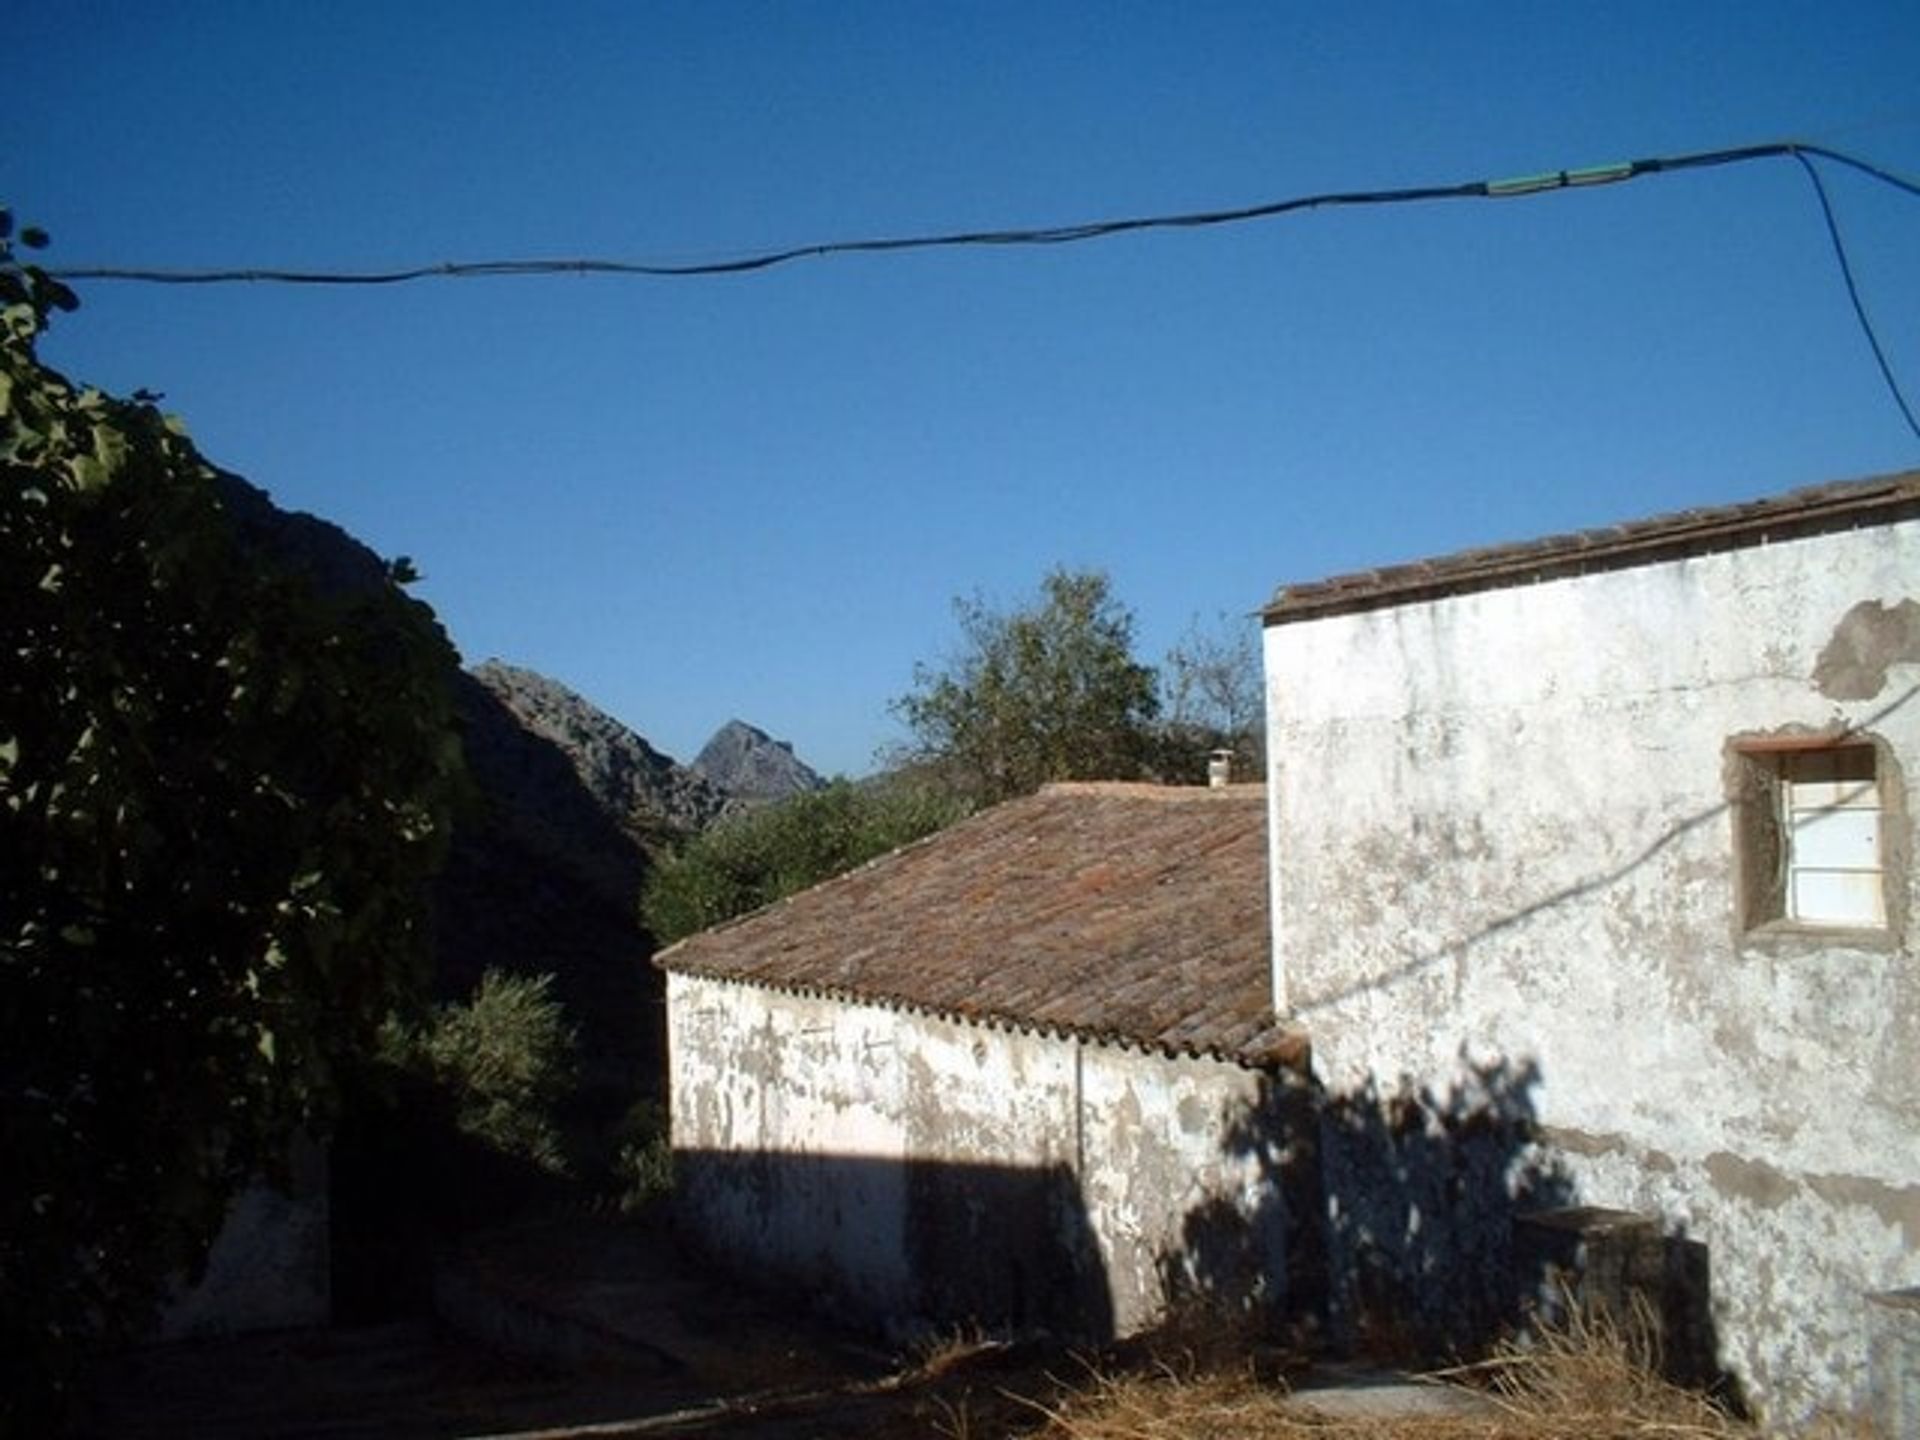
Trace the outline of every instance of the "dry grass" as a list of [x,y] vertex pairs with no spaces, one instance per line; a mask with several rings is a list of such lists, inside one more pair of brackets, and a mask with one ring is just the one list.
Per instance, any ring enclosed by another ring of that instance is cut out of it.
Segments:
[[1579,1437],[1729,1437],[1755,1435],[1753,1428],[1732,1418],[1707,1396],[1669,1383],[1658,1375],[1658,1350],[1650,1317],[1642,1311],[1625,1326],[1573,1306],[1566,1324],[1541,1330],[1526,1346],[1508,1345],[1484,1362],[1435,1377],[1444,1381],[1468,1384],[1481,1391],[1502,1420],[1526,1428],[1486,1432],[1538,1435],[1544,1440]]
[[938,1380],[977,1362],[983,1357],[1001,1353],[1008,1348],[1005,1341],[989,1335],[978,1325],[965,1325],[952,1329],[931,1333],[912,1346],[902,1378],[907,1381]]
[[[1655,1374],[1642,1326],[1626,1333],[1604,1320],[1585,1317],[1536,1338],[1528,1347],[1510,1346],[1481,1363],[1427,1377],[1432,1383],[1470,1391],[1479,1403],[1472,1414],[1342,1417],[1316,1414],[1282,1385],[1257,1376],[1251,1364],[1229,1367],[1163,1363],[1142,1371],[1092,1371],[1080,1385],[1059,1387],[1063,1398],[1045,1401],[1006,1395],[1020,1404],[1024,1423],[1007,1424],[1004,1412],[991,1419],[950,1406],[942,1430],[952,1440],[995,1440],[1017,1432],[1036,1440],[1452,1440],[1756,1440],[1763,1432],[1728,1415],[1705,1396],[1671,1385]],[[1871,1431],[1841,1422],[1816,1433],[1830,1440],[1869,1436]]]

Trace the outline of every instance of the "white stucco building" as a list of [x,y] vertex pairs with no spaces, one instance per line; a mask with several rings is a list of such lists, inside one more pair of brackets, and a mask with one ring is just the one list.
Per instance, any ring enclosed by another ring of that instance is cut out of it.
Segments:
[[1258,1117],[1282,1108],[1301,1057],[1297,1036],[1272,1022],[1267,1001],[1264,798],[1258,785],[1214,790],[1117,785],[1061,785],[996,808],[817,888],[666,950],[676,1170],[682,1208],[717,1254],[900,1329],[963,1321],[1105,1338],[1145,1328],[1189,1290],[1232,1301],[1275,1298],[1287,1283],[1289,1235],[1283,1157]]
[[1315,1072],[1329,1096],[1402,1084],[1442,1091],[1488,1067],[1527,1075],[1526,1099],[1569,1201],[1641,1212],[1704,1247],[1721,1360],[1775,1416],[1860,1398],[1867,1356],[1868,1293],[1920,1285],[1920,947],[1915,946],[1914,779],[1920,772],[1920,474],[1906,474],[1284,589],[1265,612],[1275,1007],[1310,1036]]
[[1632,1212],[1649,1237],[1619,1273],[1655,1297],[1759,1408],[1780,1420],[1865,1399],[1873,1294],[1920,1287],[1920,1002],[1914,777],[1920,774],[1920,473],[1846,484],[1284,588],[1264,611],[1269,770],[1264,791],[1066,785],[999,808],[833,882],[666,950],[674,1131],[687,1213],[717,1251],[897,1324],[970,1318],[1104,1336],[1143,1329],[1188,1294],[1316,1311],[1337,1339],[1383,1326],[1437,1350],[1470,1348],[1538,1282],[1539,1247],[1607,1212]]

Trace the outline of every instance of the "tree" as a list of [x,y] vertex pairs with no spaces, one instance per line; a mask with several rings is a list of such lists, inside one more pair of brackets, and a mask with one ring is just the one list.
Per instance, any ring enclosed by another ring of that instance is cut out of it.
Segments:
[[1197,781],[1204,778],[1208,755],[1215,750],[1231,751],[1234,777],[1247,780],[1259,779],[1265,769],[1264,678],[1257,643],[1256,621],[1218,614],[1213,629],[1203,628],[1197,618],[1169,652],[1163,673],[1165,723],[1163,729],[1163,768],[1171,778]]
[[1139,778],[1151,772],[1158,701],[1155,671],[1132,655],[1134,617],[1113,595],[1108,577],[1102,572],[1055,569],[1044,576],[1038,600],[1012,612],[995,611],[978,598],[954,602],[965,645],[945,670],[916,667],[914,691],[894,702],[893,709],[915,735],[909,757],[936,766],[962,793],[989,803],[1029,793],[1050,780]]
[[439,863],[462,764],[447,689],[458,662],[431,614],[386,578],[330,591],[242,544],[219,475],[153,406],[74,386],[38,360],[35,344],[52,311],[74,307],[71,292],[16,255],[10,215],[0,214],[0,920],[0,1364],[0,1433],[28,1433],[51,1425],[72,1360],[84,1345],[134,1332],[151,1318],[171,1279],[196,1268],[239,1181],[276,1168],[295,1127],[324,1128],[339,1066],[372,1046],[383,1017],[414,1002],[428,960],[425,882]]
[[658,941],[665,944],[790,895],[948,825],[967,811],[958,797],[901,775],[857,785],[841,780],[828,787],[716,822],[677,854],[658,861],[648,876],[642,907],[645,920]]

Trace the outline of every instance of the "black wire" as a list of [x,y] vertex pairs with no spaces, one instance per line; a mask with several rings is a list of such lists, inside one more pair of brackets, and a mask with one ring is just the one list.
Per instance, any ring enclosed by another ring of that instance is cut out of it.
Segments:
[[1622,181],[1645,175],[1742,163],[1765,158],[1816,155],[1853,168],[1895,188],[1920,197],[1920,184],[1841,152],[1798,142],[1770,143],[1496,181],[1476,181],[1392,189],[1320,193],[1235,208],[1075,223],[1060,226],[981,230],[823,242],[757,253],[728,260],[674,264],[587,258],[444,262],[383,271],[312,271],[270,268],[182,269],[106,266],[63,268],[47,272],[61,280],[114,280],[169,284],[264,282],[312,285],[390,285],[423,279],[580,274],[673,278],[751,273],[809,258],[980,246],[1022,246],[1063,244],[1153,230],[1202,228],[1267,219],[1314,208],[1389,205],[1455,199],[1500,199]]
[[269,268],[179,269],[103,266],[64,268],[47,272],[59,280],[111,280],[184,285],[255,282],[327,286],[381,286],[426,279],[587,274],[668,278],[733,275],[762,271],[802,259],[966,247],[1057,245],[1154,230],[1204,228],[1266,219],[1317,208],[1389,205],[1459,199],[1511,199],[1548,191],[1622,182],[1644,176],[1786,157],[1799,162],[1813,184],[1853,310],[1887,386],[1909,427],[1920,437],[1920,425],[1903,394],[1861,299],[1826,190],[1811,157],[1842,165],[1907,194],[1920,198],[1920,184],[1855,156],[1815,144],[1781,141],[1498,180],[1378,190],[1327,192],[1235,208],[1086,222],[1050,227],[981,230],[826,242],[752,254],[729,260],[672,264],[585,258],[448,262],[382,271],[307,271]]
[[1829,195],[1815,166],[1806,154],[1796,153],[1794,157],[1800,164],[1809,178],[1819,202],[1835,257],[1857,320],[1870,348],[1886,385],[1909,427],[1920,439],[1920,424],[1902,392],[1860,296]]

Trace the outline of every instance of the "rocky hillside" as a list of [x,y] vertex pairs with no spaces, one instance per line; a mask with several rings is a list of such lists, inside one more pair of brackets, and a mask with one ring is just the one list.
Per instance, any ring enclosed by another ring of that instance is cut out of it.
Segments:
[[[816,788],[823,782],[783,744],[736,720],[715,734],[695,766],[682,766],[563,684],[527,669],[492,661],[462,672],[449,654],[448,669],[476,800],[456,823],[447,863],[435,887],[435,992],[442,1000],[464,998],[487,968],[556,975],[557,992],[580,1030],[586,1083],[625,1094],[662,1083],[661,980],[648,963],[652,942],[638,921],[638,899],[653,849],[697,831],[731,810]],[[385,583],[390,568],[373,551],[331,522],[278,508],[266,493],[235,476],[221,477],[222,495],[245,544],[311,579],[324,593],[343,594]]]
[[564,752],[585,791],[614,822],[640,840],[702,828],[726,809],[726,788],[655,750],[646,740],[561,683],[530,670],[490,660],[471,670],[472,677],[504,705],[525,729]]
[[730,798],[751,804],[772,803],[825,787],[825,780],[795,756],[790,743],[773,739],[763,731],[735,718],[720,728],[708,741],[689,769]]
[[[723,799],[707,784],[553,681],[500,665],[462,672],[450,647],[446,667],[476,797],[457,819],[446,865],[435,886],[434,992],[440,999],[464,999],[485,969],[555,974],[558,992],[581,1031],[588,1080],[626,1091],[657,1085],[664,1048],[658,1031],[659,981],[648,964],[650,941],[637,919],[638,897],[647,866],[646,840],[696,829],[721,811]],[[233,475],[220,477],[221,495],[244,545],[311,580],[324,594],[348,594],[384,583],[390,568],[373,551],[332,522],[277,507],[266,492]]]

